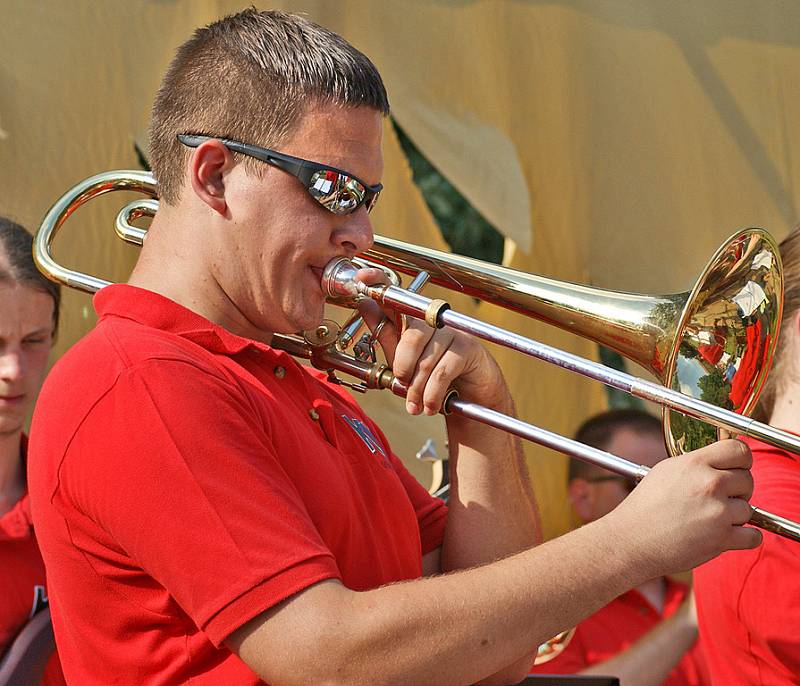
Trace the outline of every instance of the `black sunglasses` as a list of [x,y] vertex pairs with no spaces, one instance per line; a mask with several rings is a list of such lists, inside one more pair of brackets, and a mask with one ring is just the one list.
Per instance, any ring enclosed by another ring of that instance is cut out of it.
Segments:
[[344,170],[284,154],[273,150],[225,138],[201,135],[178,134],[177,139],[185,146],[195,148],[209,140],[217,140],[233,151],[264,162],[294,176],[301,181],[310,195],[321,205],[336,215],[346,215],[354,212],[363,205],[369,213],[375,205],[382,188],[381,184],[370,186]]

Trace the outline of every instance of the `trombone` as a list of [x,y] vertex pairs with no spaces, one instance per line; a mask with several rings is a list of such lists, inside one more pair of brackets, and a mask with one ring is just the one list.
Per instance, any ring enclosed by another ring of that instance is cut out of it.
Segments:
[[[800,455],[800,438],[748,418],[762,388],[777,342],[783,297],[780,255],[773,239],[764,230],[752,228],[737,232],[717,250],[691,291],[656,297],[606,291],[549,279],[376,236],[375,246],[364,254],[365,259],[385,266],[392,275],[392,285],[368,286],[353,279],[357,266],[346,260],[335,260],[324,269],[323,287],[334,302],[350,304],[368,297],[437,327],[449,326],[573,371],[662,406],[666,445],[673,456],[716,440],[719,429],[750,436]],[[158,207],[155,178],[148,172],[116,171],[91,176],[65,193],[48,212],[34,240],[34,258],[40,270],[52,280],[92,294],[110,282],[63,267],[52,257],[52,244],[62,224],[79,207],[95,197],[116,190],[138,191],[150,197],[129,202],[116,216],[115,231],[123,240],[142,246],[147,232],[131,224],[140,217],[153,216]],[[643,380],[451,310],[447,302],[427,298],[414,291],[427,280],[560,326],[613,349],[651,370],[664,385]],[[272,344],[328,372],[330,380],[358,390],[381,388],[405,397],[407,389],[386,366],[364,355],[354,357],[344,352],[358,327],[351,321],[343,338],[337,325],[326,322],[301,336],[275,335]],[[445,400],[442,412],[459,414],[639,481],[650,471],[645,467],[463,399],[452,391]],[[754,507],[749,523],[800,542],[800,524]],[[415,275],[415,289],[400,289],[395,271]],[[338,378],[336,371],[356,377],[358,384]]]

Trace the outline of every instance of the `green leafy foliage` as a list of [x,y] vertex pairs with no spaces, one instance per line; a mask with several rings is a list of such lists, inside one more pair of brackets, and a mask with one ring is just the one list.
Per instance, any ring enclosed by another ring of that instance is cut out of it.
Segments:
[[504,238],[430,162],[401,128],[396,121],[392,120],[396,133],[410,165],[413,177],[435,219],[445,241],[454,253],[498,264],[503,260]]

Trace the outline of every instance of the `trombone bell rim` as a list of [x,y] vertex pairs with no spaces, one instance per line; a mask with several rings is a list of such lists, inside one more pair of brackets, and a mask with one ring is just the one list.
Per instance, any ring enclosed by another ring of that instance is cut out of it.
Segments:
[[[706,264],[689,295],[678,320],[672,345],[661,380],[666,387],[746,416],[754,409],[765,383],[777,346],[784,297],[781,259],[777,243],[769,233],[759,228],[751,227],[736,232],[718,248]],[[662,427],[668,452],[672,457],[701,447],[711,440],[710,432],[719,438],[721,430],[662,406]],[[749,368],[748,352],[752,357],[753,341],[757,335],[758,362],[753,369]],[[737,301],[746,292],[754,292],[753,302],[740,305]],[[735,382],[740,374],[739,387],[745,389],[740,403],[736,402]],[[728,317],[718,316],[721,302],[734,311]],[[714,341],[697,339],[698,328],[705,335],[718,336]],[[699,367],[703,367],[704,375],[687,380],[700,372]],[[739,352],[739,344],[746,340],[748,344]],[[718,395],[712,398],[706,397],[713,389]],[[757,295],[761,300],[753,307]],[[698,439],[704,433],[704,443]]]

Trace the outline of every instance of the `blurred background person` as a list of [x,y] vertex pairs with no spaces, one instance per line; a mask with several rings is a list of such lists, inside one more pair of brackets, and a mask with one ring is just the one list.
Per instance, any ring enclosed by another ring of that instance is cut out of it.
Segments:
[[[709,684],[708,674],[703,655],[697,643],[697,619],[692,595],[687,585],[668,577],[657,577],[625,593],[579,624],[565,648],[548,661],[532,667],[532,674],[600,674],[618,676],[623,686],[679,686]],[[644,411],[633,409],[616,409],[594,416],[580,427],[575,436],[578,441],[641,464],[652,466],[667,457],[660,420]],[[583,524],[599,519],[620,504],[635,486],[635,481],[577,460],[570,460],[568,494],[574,513]]]
[[[714,685],[746,684],[750,686],[800,684],[800,585],[797,581],[800,570],[800,546],[766,531],[761,545],[757,550],[735,555],[727,554],[696,569],[695,579],[700,631]],[[756,413],[757,418],[779,428],[800,434],[800,230],[798,226],[781,242],[780,249],[785,275],[785,295],[782,325],[776,355]],[[754,506],[777,512],[791,520],[800,516],[800,457],[754,440],[746,439],[752,450],[755,488],[751,501]]]
[[[60,298],[59,286],[45,279],[38,271],[32,259],[32,236],[20,225],[0,216],[0,656],[4,655],[15,638],[29,620],[47,605],[44,565],[33,530],[26,481],[26,459],[27,439],[24,429],[45,374],[48,359],[57,327]],[[49,661],[43,684],[63,683],[56,656]]]

